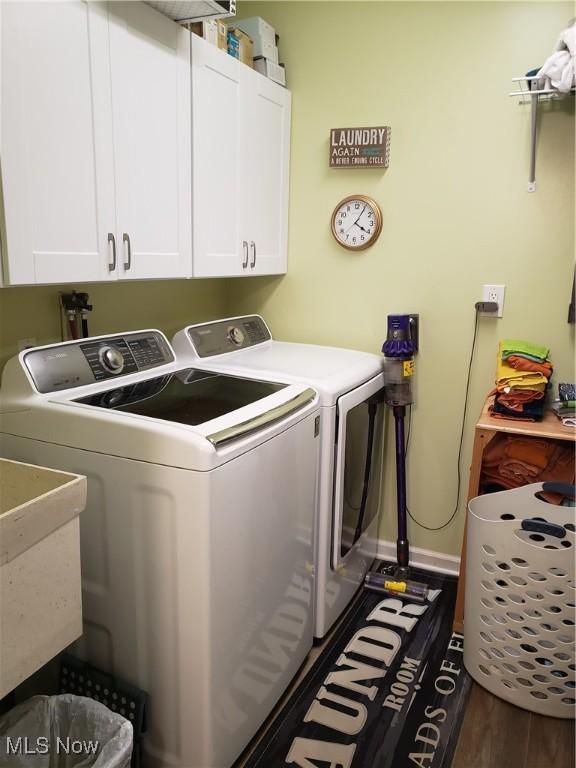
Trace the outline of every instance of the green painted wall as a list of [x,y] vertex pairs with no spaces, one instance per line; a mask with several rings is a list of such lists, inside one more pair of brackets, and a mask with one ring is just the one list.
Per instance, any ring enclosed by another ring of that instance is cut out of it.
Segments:
[[[526,193],[531,109],[508,97],[513,78],[542,63],[554,48],[558,33],[575,13],[572,3],[428,2],[240,2],[239,16],[261,15],[276,27],[293,97],[292,152],[288,275],[284,278],[228,281],[229,312],[262,312],[280,339],[347,346],[379,352],[389,312],[420,312],[422,326],[409,461],[409,503],[416,517],[433,527],[449,518],[455,500],[457,455],[467,367],[474,326],[474,305],[485,282],[506,284],[505,314],[503,320],[482,319],[479,327],[462,466],[465,497],[473,423],[492,384],[498,339],[517,336],[550,345],[558,379],[574,379],[574,328],[565,324],[574,254],[574,100],[547,105],[541,111],[536,194]],[[389,170],[330,170],[327,165],[329,128],[385,124],[392,125],[391,162]],[[332,240],[328,218],[339,199],[356,191],[373,196],[383,208],[384,230],[376,245],[362,254],[349,254]],[[464,503],[454,523],[440,532],[428,532],[411,523],[410,538],[414,545],[454,554],[460,553]],[[394,538],[393,455],[389,441],[385,476],[387,481],[382,536]]]
[[147,281],[65,286],[55,286],[0,289],[0,368],[7,359],[17,353],[17,340],[34,336],[39,345],[61,341],[60,317],[58,307],[59,291],[66,290],[88,291],[94,308],[89,318],[89,328],[91,335],[95,335],[147,328],[157,328],[165,332],[169,339],[179,329],[192,322],[219,318],[226,314],[224,281],[200,280],[192,281],[181,280],[177,281]]
[[[574,378],[574,329],[565,324],[574,253],[574,101],[548,105],[542,110],[538,154],[538,190],[527,194],[529,108],[508,97],[512,78],[541,63],[553,48],[559,31],[574,12],[571,3],[240,2],[241,16],[260,14],[276,26],[293,96],[289,271],[285,278],[142,282],[72,286],[89,292],[95,308],[89,324],[93,334],[157,326],[169,336],[187,323],[244,312],[262,312],[278,338],[379,351],[389,312],[416,311],[422,316],[422,349],[417,361],[416,396],[409,460],[411,507],[416,516],[431,527],[445,521],[453,508],[456,484],[455,469],[468,359],[474,326],[473,306],[484,283],[504,283],[507,287],[504,319],[480,321],[462,466],[465,495],[473,422],[492,383],[498,339],[515,335],[550,344],[559,379]],[[34,336],[40,344],[60,340],[57,287],[0,289],[0,365],[15,352],[17,339]],[[368,170],[328,170],[328,134],[331,127],[391,124],[392,128],[391,166],[385,173]],[[384,230],[376,246],[361,254],[349,254],[331,240],[329,217],[339,199],[355,191],[372,195],[383,208]],[[464,503],[454,524],[435,534],[411,524],[412,544],[455,554],[460,550]],[[393,538],[393,460],[389,440],[382,536]]]

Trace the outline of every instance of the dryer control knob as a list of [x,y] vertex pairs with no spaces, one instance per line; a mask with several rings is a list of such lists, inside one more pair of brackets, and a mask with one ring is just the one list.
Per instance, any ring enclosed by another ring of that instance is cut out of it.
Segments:
[[124,359],[122,353],[114,347],[108,346],[103,346],[99,352],[99,358],[102,365],[109,372],[117,374],[121,372],[124,366]]
[[241,346],[245,338],[244,334],[241,329],[236,326],[233,326],[228,329],[228,337],[231,342],[237,346]]

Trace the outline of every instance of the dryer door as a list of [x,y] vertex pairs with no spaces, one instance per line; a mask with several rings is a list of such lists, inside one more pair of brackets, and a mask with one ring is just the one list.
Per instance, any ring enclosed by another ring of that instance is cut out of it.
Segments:
[[361,545],[363,535],[377,516],[379,511],[382,468],[383,426],[382,377],[378,376],[354,390],[340,397],[338,401],[336,442],[335,451],[335,483],[334,492],[332,565],[335,569],[344,561],[353,549]]

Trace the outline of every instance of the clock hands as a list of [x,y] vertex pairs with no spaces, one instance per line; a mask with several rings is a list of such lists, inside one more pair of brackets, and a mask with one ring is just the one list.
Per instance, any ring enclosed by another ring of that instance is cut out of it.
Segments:
[[370,230],[364,227],[358,223],[366,209],[367,205],[364,205],[364,207],[357,219],[356,219],[346,231],[348,232],[353,228],[351,227],[356,226],[360,229],[367,234],[370,234]]
[[[333,212],[331,225],[333,236],[340,245],[351,250],[366,248],[379,236],[382,226],[382,215],[378,204],[363,195],[352,195],[340,201]],[[352,231],[356,225],[358,232]]]
[[358,224],[358,222],[362,216],[367,207],[365,203],[364,207],[358,217],[351,225],[346,231],[350,231],[354,225],[360,226],[359,227],[360,229],[364,229],[359,225]]

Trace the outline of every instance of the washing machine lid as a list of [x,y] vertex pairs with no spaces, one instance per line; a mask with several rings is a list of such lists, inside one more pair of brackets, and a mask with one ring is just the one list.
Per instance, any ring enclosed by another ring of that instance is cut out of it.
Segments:
[[249,377],[296,383],[307,384],[318,391],[322,405],[329,406],[335,404],[339,396],[377,376],[382,376],[382,356],[362,351],[302,343],[274,341],[262,317],[252,315],[190,326],[177,333],[172,342],[174,350],[181,362],[187,361],[198,368],[202,367]]
[[376,355],[356,350],[308,344],[277,341],[272,341],[266,344],[227,356],[230,367],[254,374],[266,373],[266,377],[276,374],[316,385],[329,392],[337,392],[346,391],[351,378],[358,384],[382,372],[382,359]]
[[191,426],[198,426],[234,412],[286,388],[288,384],[244,378],[215,372],[186,368],[156,377],[120,386],[73,399],[74,402],[105,409]]

